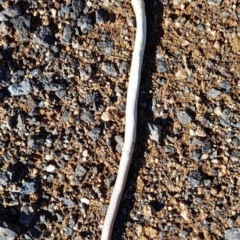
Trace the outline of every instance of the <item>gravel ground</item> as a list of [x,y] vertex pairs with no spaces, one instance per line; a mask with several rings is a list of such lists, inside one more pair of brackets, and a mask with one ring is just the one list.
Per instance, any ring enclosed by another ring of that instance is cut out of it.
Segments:
[[[66,239],[99,239],[104,218],[116,176],[123,143],[125,104],[129,70],[135,35],[135,20],[130,0],[84,0],[48,1],[44,0],[14,1],[0,0],[0,7],[0,167],[0,239],[30,240],[35,239],[59,240]],[[196,1],[174,0],[147,0],[146,5],[148,32],[139,101],[137,142],[129,177],[114,229],[113,239],[146,239],[240,240],[240,146],[240,114],[239,103],[240,81],[240,5],[234,0],[225,1],[219,0]]]

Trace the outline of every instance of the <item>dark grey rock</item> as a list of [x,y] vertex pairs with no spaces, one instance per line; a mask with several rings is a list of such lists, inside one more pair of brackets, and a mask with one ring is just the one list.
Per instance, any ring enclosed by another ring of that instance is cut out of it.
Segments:
[[200,185],[202,178],[201,174],[199,172],[195,171],[191,171],[189,174],[187,179],[191,186],[194,187],[198,187]]
[[51,50],[55,53],[59,53],[60,50],[58,46],[54,46],[54,44],[51,48]]
[[239,161],[240,163],[240,151],[236,151],[230,155],[230,159],[233,161]]
[[[112,143],[111,139],[107,138],[106,139],[106,145],[110,148],[112,148]],[[117,151],[117,147],[116,145],[116,149]]]
[[67,24],[64,28],[63,34],[61,39],[61,43],[65,44],[69,44],[73,31],[70,25]]
[[157,62],[157,70],[159,73],[163,73],[169,71],[169,69],[170,69],[168,65],[165,61],[161,60]]
[[150,139],[156,142],[157,143],[161,143],[162,137],[162,133],[161,135],[162,128],[161,126],[157,124],[153,124],[149,123],[148,126],[150,133]]
[[92,123],[94,120],[94,115],[89,111],[82,113],[80,117],[81,120],[87,123]]
[[20,232],[20,228],[16,226],[15,228],[12,224],[5,223],[7,222],[0,221],[0,240],[15,240],[18,236]]
[[62,7],[58,12],[58,16],[62,16],[60,17],[65,16],[69,14],[71,10],[70,6],[62,6]]
[[189,231],[191,230],[181,230],[183,231],[179,233],[179,237],[181,237],[183,239],[187,239],[191,232]]
[[97,24],[101,24],[107,21],[108,21],[109,17],[108,18],[108,13],[107,11],[103,9],[98,9],[100,10],[96,10],[96,22]]
[[84,1],[82,0],[72,0],[72,5],[73,11],[77,12],[81,12],[83,9],[84,5]]
[[155,81],[160,85],[164,85],[166,81],[166,79],[164,78],[159,78]]
[[72,228],[68,227],[65,227],[64,230],[66,236],[68,237],[72,236],[73,232]]
[[197,149],[193,150],[190,154],[190,158],[194,160],[198,161],[202,153],[201,149]]
[[32,240],[32,239],[36,239],[36,240],[40,238],[41,234],[41,231],[40,230],[35,228],[36,227],[33,227],[28,230],[28,234],[30,235],[31,239]]
[[123,74],[127,73],[130,67],[130,64],[128,62],[124,61],[122,62],[121,63],[119,69],[120,73]]
[[224,119],[228,119],[232,117],[233,117],[234,114],[233,113],[229,108],[224,108],[221,115],[219,116],[222,117]]
[[95,103],[96,102],[98,98],[97,94],[87,94],[85,98],[86,104],[86,105],[90,105]]
[[219,84],[220,88],[224,89],[227,93],[231,88],[231,86],[229,82],[229,81],[224,81],[220,83]]
[[66,90],[59,90],[61,91],[56,91],[55,94],[58,98],[63,99],[65,98],[66,94]]
[[29,136],[28,139],[28,147],[33,149],[36,150],[40,148],[41,148],[45,141],[45,137],[42,135],[32,135],[34,136]]
[[23,194],[28,195],[32,194],[38,191],[39,187],[39,182],[37,181],[27,181],[29,182],[24,182],[22,186],[21,190]]
[[8,95],[6,91],[4,90],[0,90],[0,100],[1,100],[5,99]]
[[37,78],[41,77],[43,73],[42,72],[39,68],[35,68],[37,69],[33,69],[31,73],[33,77]]
[[207,95],[212,98],[213,98],[213,99],[218,97],[221,93],[222,92],[214,88],[212,88],[208,90]]
[[111,76],[116,77],[118,73],[113,63],[109,62],[103,62],[101,69],[107,74]]
[[5,83],[10,81],[11,77],[9,69],[6,65],[2,64],[1,63],[0,70],[0,83]]
[[[70,12],[70,18],[74,20],[77,20],[79,18],[80,14],[79,12]],[[75,34],[78,35],[79,35],[79,33],[75,27],[74,31],[75,29]]]
[[175,151],[174,147],[170,146],[166,146],[164,147],[165,153],[172,154],[176,153],[175,152]]
[[66,110],[66,112],[65,110],[62,116],[60,121],[63,122],[67,122],[69,119],[71,115],[71,112]]
[[80,76],[82,80],[87,80],[91,77],[93,73],[93,69],[92,69],[91,65],[88,64],[86,65],[79,70]]
[[10,6],[3,11],[2,13],[10,17],[15,17],[22,14],[22,11],[19,5],[15,4],[15,5]]
[[209,179],[204,179],[203,184],[205,185],[203,186],[210,187],[211,183],[211,180]]
[[97,42],[97,44],[98,48],[102,51],[101,52],[107,55],[112,55],[113,53],[113,41],[105,40],[103,41],[101,41]]
[[25,75],[25,71],[23,70],[16,70],[18,71],[14,72],[11,78],[11,82],[15,83],[20,80],[21,80],[24,75]]
[[191,142],[192,145],[201,145],[204,143],[198,139],[194,137]]
[[16,17],[15,17],[11,19],[11,23],[12,23],[14,28],[18,31],[22,39],[26,39],[28,35],[30,32],[31,20],[31,16],[29,15],[24,15]]
[[22,206],[20,212],[20,223],[26,227],[30,227],[29,226],[31,223],[34,217],[34,212],[30,211],[30,206],[26,205],[24,206]]
[[200,30],[204,31],[202,30],[205,30],[205,26],[202,24],[198,24],[197,26]]
[[237,138],[233,138],[232,141],[232,145],[236,147],[240,146],[239,145],[239,139]]
[[18,83],[13,84],[8,87],[8,90],[11,96],[17,96],[26,95],[32,93],[32,89],[33,90],[30,83],[28,79],[24,79],[24,80]]
[[240,228],[231,228],[233,229],[228,229],[224,231],[224,240],[239,240],[240,238]]
[[87,171],[83,166],[79,165],[78,165],[75,170],[75,173],[76,175],[79,179],[80,180],[86,175]]
[[114,175],[116,174],[112,175],[108,178],[106,180],[106,187],[109,188],[112,186],[113,186],[114,183],[116,179],[116,175]]
[[74,207],[76,205],[75,202],[68,198],[60,198],[58,199],[66,205],[66,206],[70,207]]
[[100,138],[101,129],[97,127],[98,128],[95,128],[88,132],[88,136],[95,142]]
[[91,15],[87,14],[83,16],[78,20],[77,24],[79,28],[80,27],[82,33],[84,33],[84,34],[89,32],[93,29],[94,25]]
[[63,83],[58,83],[46,82],[44,85],[44,89],[48,91],[56,91],[63,90],[67,88],[67,84]]
[[34,39],[33,37],[34,42],[47,48],[51,47],[52,44],[53,46],[54,40],[54,34],[51,28],[50,27],[46,27],[42,26],[34,33]]
[[0,141],[0,148],[2,149],[6,147],[7,145],[7,143],[5,141],[1,140]]
[[8,171],[1,171],[0,174],[0,184],[4,186],[8,186],[11,182],[12,180],[12,173]]
[[228,108],[224,108],[224,109],[219,117],[219,119],[220,123],[224,126],[228,126],[227,127],[232,125],[231,120],[234,115],[234,113]]
[[177,113],[177,117],[181,124],[185,125],[186,124],[190,123],[192,120],[192,118],[187,112],[183,111],[178,111]]
[[211,153],[212,149],[212,145],[210,141],[209,140],[205,140],[203,143],[202,148],[202,152],[205,153]]
[[74,227],[76,223],[74,219],[69,219],[69,223],[68,223],[70,227]]

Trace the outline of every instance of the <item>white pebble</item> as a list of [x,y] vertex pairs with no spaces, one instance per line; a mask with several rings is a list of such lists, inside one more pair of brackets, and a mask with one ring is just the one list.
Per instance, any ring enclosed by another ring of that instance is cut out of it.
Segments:
[[48,172],[52,172],[56,169],[54,165],[51,164],[47,166],[45,170]]
[[89,199],[85,198],[81,198],[80,201],[85,204],[88,205],[89,205],[89,201],[90,203]]

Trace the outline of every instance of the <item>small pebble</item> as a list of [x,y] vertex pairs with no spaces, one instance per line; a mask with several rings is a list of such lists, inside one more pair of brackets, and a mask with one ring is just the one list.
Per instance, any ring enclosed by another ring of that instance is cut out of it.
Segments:
[[33,89],[32,88],[29,80],[27,79],[24,80],[20,82],[9,86],[8,89],[9,92],[11,96],[17,96],[26,95],[31,93]]
[[163,73],[169,71],[170,70],[169,67],[165,61],[161,60],[162,61],[158,61],[157,64],[157,70],[159,73]]
[[219,84],[220,88],[221,88],[225,90],[227,93],[231,88],[231,86],[229,82],[228,81],[224,81],[220,83]]
[[186,112],[184,111],[178,111],[177,113],[177,117],[180,123],[184,125],[189,123],[192,121],[192,117]]
[[73,11],[77,12],[81,12],[83,9],[84,5],[84,1],[82,0],[72,0],[72,7]]
[[86,168],[82,167],[84,166],[78,165],[75,170],[75,173],[77,177],[81,180],[86,174],[87,172]]
[[148,127],[150,132],[150,136],[149,134],[151,140],[155,141],[157,143],[161,143],[162,138],[162,134],[161,133],[162,129],[160,125],[154,124],[150,124],[149,122]]
[[211,88],[207,93],[208,96],[214,99],[218,97],[221,93],[222,92],[214,88]]
[[195,132],[196,136],[202,137],[206,137],[207,136],[206,132],[203,127],[199,126],[198,126]]
[[94,129],[88,132],[88,136],[95,142],[100,138],[101,129],[99,128],[94,128]]
[[212,145],[210,141],[209,140],[205,140],[203,143],[202,148],[202,152],[205,153],[211,153],[212,149]]
[[113,118],[112,114],[108,112],[103,112],[101,116],[101,118],[102,120],[107,122],[112,120]]
[[190,154],[190,158],[194,160],[198,161],[202,153],[201,149],[195,149],[197,150],[193,150]]
[[118,72],[117,71],[113,63],[109,62],[103,62],[102,67],[101,67],[104,72],[109,75],[113,77],[117,77]]
[[49,27],[42,26],[34,33],[34,37],[33,38],[34,42],[38,44],[47,48],[51,47],[53,45],[54,39],[54,34],[51,28]]
[[13,26],[18,32],[21,37],[20,40],[27,40],[27,38],[30,32],[31,24],[31,16],[29,15],[22,15],[20,16],[19,16],[12,18],[10,22],[14,25]]
[[189,174],[187,180],[188,178],[188,181],[193,188],[194,186],[194,188],[199,186],[201,182],[202,178],[202,176],[199,172],[195,171],[191,171]]
[[85,204],[88,205],[89,205],[90,202],[89,199],[85,198],[81,198],[80,201]]
[[79,28],[80,27],[82,33],[85,34],[89,32],[93,29],[94,25],[91,15],[88,14],[83,16],[78,20],[77,24]]
[[30,181],[28,182],[24,182],[21,189],[23,194],[29,195],[34,193],[37,192],[38,188],[39,190],[39,182],[35,181]]
[[56,167],[54,165],[51,164],[49,165],[44,169],[48,172],[52,172],[55,171]]
[[101,41],[97,42],[97,45],[101,52],[107,55],[111,55],[113,54],[113,50],[114,44],[113,46],[113,41],[105,40],[103,41]]

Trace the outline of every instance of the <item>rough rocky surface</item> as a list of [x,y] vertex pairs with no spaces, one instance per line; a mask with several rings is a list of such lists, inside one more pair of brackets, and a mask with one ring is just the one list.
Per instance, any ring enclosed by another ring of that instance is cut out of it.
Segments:
[[[30,240],[35,239],[59,240],[69,239],[80,240],[100,238],[103,222],[116,177],[123,144],[126,96],[130,66],[136,28],[136,24],[130,0],[97,0],[35,1],[30,0],[8,1],[0,1],[0,214],[0,239]],[[139,99],[137,140],[129,176],[114,229],[113,239],[119,239],[223,240],[239,239],[240,217],[240,183],[239,179],[240,165],[240,106],[239,102],[240,84],[240,7],[237,1],[210,0],[206,1],[164,0],[146,0],[147,26],[148,30]]]

